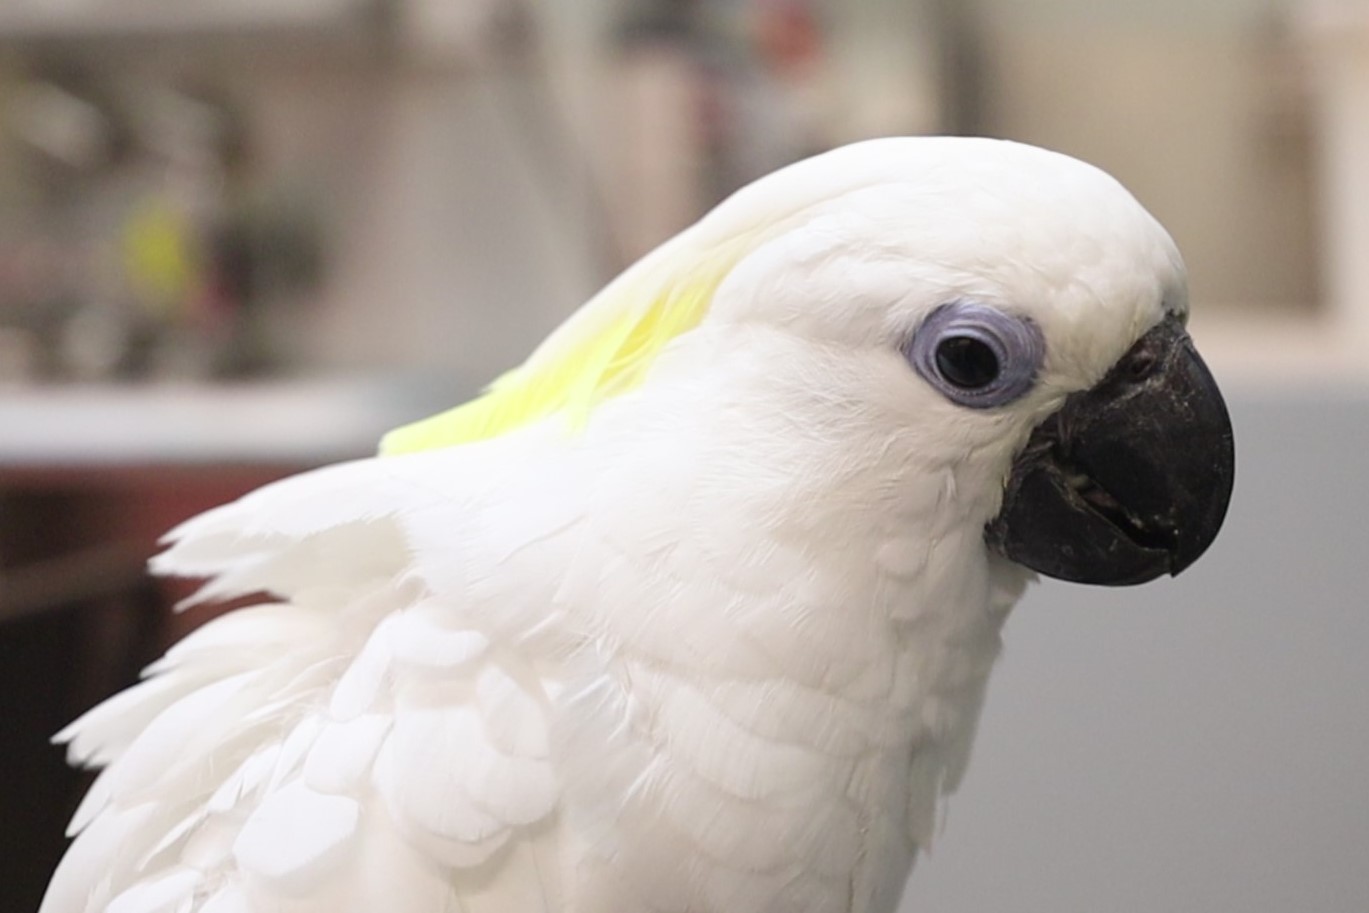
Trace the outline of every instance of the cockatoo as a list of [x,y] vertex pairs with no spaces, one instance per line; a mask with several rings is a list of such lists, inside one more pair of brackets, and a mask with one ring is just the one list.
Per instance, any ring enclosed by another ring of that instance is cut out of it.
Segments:
[[893,137],[855,144],[797,163],[750,185],[623,273],[478,400],[387,436],[379,455],[283,480],[181,525],[153,565],[156,572],[208,579],[199,602],[268,592],[270,599],[213,620],[170,649],[139,684],[93,709],[58,735],[75,763],[104,768],[70,824],[75,840],[52,880],[41,913],[766,913],[890,913],[948,795],[961,780],[1004,617],[1034,573],[1096,584],[1132,584],[1187,568],[1213,540],[1226,510],[1234,467],[1230,424],[1219,392],[1186,333],[1185,268],[1168,234],[1114,179],[1076,159],[1004,140]]

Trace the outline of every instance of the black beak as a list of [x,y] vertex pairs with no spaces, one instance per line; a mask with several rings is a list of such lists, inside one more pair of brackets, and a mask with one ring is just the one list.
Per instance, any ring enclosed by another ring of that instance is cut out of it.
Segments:
[[1145,334],[1093,389],[1071,395],[1061,409],[1035,428],[1023,452],[1015,460],[1000,513],[986,526],[986,543],[1010,559],[1048,576],[1081,583],[1123,585],[1145,582],[1166,573],[1177,574],[1193,563],[1215,539],[1227,510],[1234,479],[1233,434],[1226,406],[1212,377],[1177,318],[1170,317]]

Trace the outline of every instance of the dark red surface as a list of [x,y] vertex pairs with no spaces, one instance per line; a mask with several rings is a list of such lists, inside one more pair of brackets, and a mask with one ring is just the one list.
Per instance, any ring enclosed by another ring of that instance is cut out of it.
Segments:
[[68,769],[61,749],[50,744],[50,736],[95,701],[134,682],[139,669],[171,643],[217,612],[204,609],[174,616],[170,607],[194,588],[194,581],[152,580],[141,571],[162,533],[186,518],[302,468],[286,466],[207,466],[79,468],[33,466],[0,468],[0,822],[0,913],[28,913],[36,908],[48,878],[66,843],[62,832],[90,776]]

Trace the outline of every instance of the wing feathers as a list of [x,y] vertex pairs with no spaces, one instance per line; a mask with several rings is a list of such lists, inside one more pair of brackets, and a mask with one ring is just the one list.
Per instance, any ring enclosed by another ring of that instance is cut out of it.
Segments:
[[305,760],[303,770],[304,783],[310,788],[325,794],[354,795],[363,788],[376,754],[391,725],[391,717],[383,714],[365,714],[346,721],[336,721],[325,724]]
[[123,892],[106,907],[105,913],[188,913],[192,908],[195,890],[203,879],[202,873],[187,867],[176,867],[154,878],[143,881]]
[[[542,824],[554,815],[561,796],[548,754],[547,701],[531,665],[508,667],[514,656],[503,644],[519,632],[486,615],[488,608],[434,596],[414,572],[412,518],[421,514],[446,544],[445,559],[475,524],[461,513],[476,501],[450,486],[447,454],[357,463],[279,483],[181,526],[155,567],[164,572],[218,575],[203,594],[213,596],[267,588],[281,601],[236,611],[203,626],[147,669],[149,679],[87,713],[59,734],[74,762],[106,766],[72,823],[79,835],[49,890],[41,913],[245,913],[401,913],[538,911],[558,891],[556,871],[543,871],[525,842],[550,839]],[[507,869],[511,878],[549,879],[548,884],[502,888],[490,874]],[[537,897],[535,905],[507,906],[502,891]],[[443,466],[441,478],[414,476],[415,463]],[[538,619],[534,600],[522,618]]]
[[358,837],[360,806],[355,799],[315,792],[300,782],[294,781],[269,794],[248,818],[233,845],[233,856],[242,871],[260,880],[261,885],[288,895],[298,895],[307,891],[345,862]]

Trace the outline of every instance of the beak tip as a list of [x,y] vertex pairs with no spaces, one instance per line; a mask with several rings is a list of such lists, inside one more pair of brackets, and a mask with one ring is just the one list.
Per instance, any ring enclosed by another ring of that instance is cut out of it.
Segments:
[[1187,553],[1173,552],[1170,556],[1168,576],[1176,578],[1194,564],[1201,555],[1205,549],[1201,549]]

